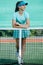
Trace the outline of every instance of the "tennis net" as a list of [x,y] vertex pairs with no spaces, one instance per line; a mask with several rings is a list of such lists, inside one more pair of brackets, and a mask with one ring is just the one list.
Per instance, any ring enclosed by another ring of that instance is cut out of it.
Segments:
[[[26,63],[32,63],[39,64],[43,64],[43,36],[29,36],[26,40],[26,47],[23,58],[25,64]],[[16,44],[16,40],[12,37],[0,37],[0,64],[4,64],[7,63],[8,64],[17,63],[16,60],[17,62],[16,51],[16,46],[15,48]]]

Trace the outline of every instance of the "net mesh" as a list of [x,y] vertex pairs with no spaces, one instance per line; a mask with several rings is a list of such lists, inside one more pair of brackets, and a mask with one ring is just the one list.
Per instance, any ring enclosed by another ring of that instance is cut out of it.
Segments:
[[[31,37],[33,38],[29,39],[26,45],[26,51],[24,56],[26,57],[24,57],[25,61],[25,62],[29,63],[27,62],[32,63],[34,63],[43,64],[43,37]],[[31,42],[29,42],[30,39]]]
[[[32,63],[39,64],[43,64],[43,36],[31,36],[27,38],[26,41],[26,46],[23,58],[25,64],[26,63]],[[6,64],[4,63],[8,64],[17,63],[16,50],[16,46],[15,48],[16,44],[16,40],[12,37],[0,37],[0,64]]]

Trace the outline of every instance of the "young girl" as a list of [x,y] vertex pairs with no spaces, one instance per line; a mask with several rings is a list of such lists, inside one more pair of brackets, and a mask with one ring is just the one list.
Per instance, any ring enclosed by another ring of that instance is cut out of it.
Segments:
[[[16,4],[16,6],[13,18],[12,23],[13,28],[28,28],[30,24],[29,18],[29,14],[25,11],[26,5],[28,5],[28,3],[26,3],[23,1],[18,1]],[[14,30],[14,31],[13,35],[16,40],[16,45],[17,51],[16,51],[18,58],[18,62],[20,65],[20,60],[19,62],[20,57],[18,53],[19,53],[19,30]],[[27,38],[29,33],[28,32],[26,29],[24,30],[22,30],[22,53],[21,51],[22,54],[21,54],[23,59],[23,52],[24,53],[26,42],[26,38]],[[23,64],[23,60],[22,58],[21,64],[22,62]]]

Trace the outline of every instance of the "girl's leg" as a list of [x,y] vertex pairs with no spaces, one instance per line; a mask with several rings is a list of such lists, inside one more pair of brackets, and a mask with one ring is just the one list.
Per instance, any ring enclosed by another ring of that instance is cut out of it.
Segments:
[[22,58],[24,53],[25,52],[26,44],[26,38],[22,38]]
[[[21,56],[22,54],[21,58],[22,58],[25,50],[26,44],[26,38],[22,38],[22,49],[21,52],[22,50],[21,54],[22,52]],[[18,54],[19,52],[19,38],[17,38],[16,41],[16,46],[17,52]],[[18,60],[19,64],[20,62],[24,63],[21,61],[19,61],[20,57],[19,58],[19,53],[18,55]]]
[[[22,56],[23,56],[26,46],[26,38],[22,38]],[[18,53],[19,51],[19,38],[17,38],[16,41],[16,47]]]
[[19,52],[19,38],[17,38],[16,41],[16,47],[18,54]]
[[16,39],[16,46],[17,52],[18,64],[21,64],[22,63],[21,58],[19,55],[19,39],[20,38]]

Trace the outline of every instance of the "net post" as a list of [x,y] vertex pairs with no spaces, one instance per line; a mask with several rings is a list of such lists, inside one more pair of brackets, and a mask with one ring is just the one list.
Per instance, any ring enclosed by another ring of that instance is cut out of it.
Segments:
[[21,51],[22,47],[21,49],[22,45],[21,47],[22,43],[21,37],[22,35],[22,29],[20,29],[19,32],[19,52],[20,60],[22,56],[21,55]]

